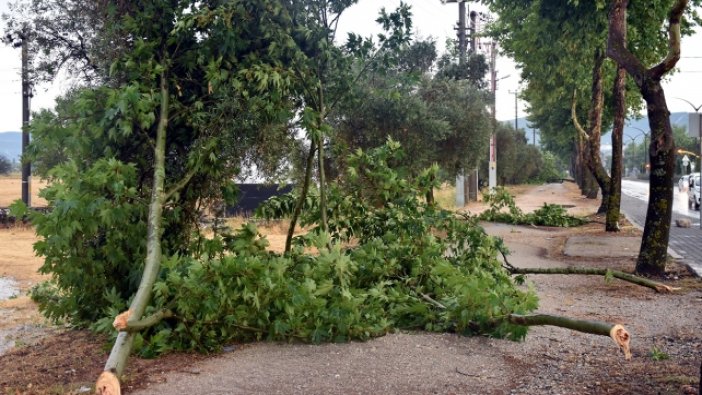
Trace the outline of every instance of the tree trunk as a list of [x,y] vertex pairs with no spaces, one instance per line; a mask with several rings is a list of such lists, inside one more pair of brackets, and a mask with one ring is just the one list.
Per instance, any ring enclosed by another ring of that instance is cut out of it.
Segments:
[[613,91],[614,105],[614,121],[612,133],[612,156],[610,186],[609,199],[606,218],[606,223],[605,227],[607,232],[617,232],[620,230],[619,223],[621,199],[621,185],[623,162],[623,132],[625,119],[626,105],[625,100],[626,90],[626,70],[622,67],[617,67]]
[[[161,100],[159,120],[154,148],[154,171],[153,184],[149,208],[148,221],[146,261],[140,284],[129,309],[129,321],[139,321],[150,301],[153,285],[159,273],[162,254],[161,240],[162,232],[162,213],[166,195],[164,191],[165,175],[165,154],[166,138],[169,114],[169,91],[166,74],[164,70],[160,78],[160,88]],[[133,345],[135,333],[129,332],[120,332],[115,342],[104,369],[108,376],[119,378],[122,374]]]
[[319,135],[318,148],[319,151],[318,156],[319,188],[320,194],[320,208],[319,206],[320,213],[321,227],[324,232],[328,234],[327,206],[326,185],[326,181],[324,163],[324,130],[323,126],[325,118],[325,113],[324,93],[321,84],[318,88],[319,109],[318,120]]
[[[594,178],[601,192],[602,200],[598,213],[605,213],[609,202],[610,182],[610,178],[603,166],[600,156],[600,144],[602,124],[602,116],[604,104],[603,77],[603,67],[605,54],[600,48],[596,48],[594,55],[592,74],[591,99],[590,109],[588,115],[588,131],[583,130],[577,123],[577,117],[574,111],[573,117],[579,132],[585,134],[586,145],[585,150],[585,162],[590,172]],[[593,194],[591,190],[587,196],[590,198],[596,198],[596,192]]]
[[591,199],[597,199],[599,190],[597,182],[591,172],[584,168],[585,186],[585,194],[586,198]]
[[664,93],[659,80],[652,80],[648,79],[642,90],[642,94],[647,103],[649,122],[652,136],[649,148],[649,162],[651,166],[649,178],[649,201],[642,241],[636,267],[638,273],[650,275],[661,275],[665,273],[674,195],[673,178],[675,166],[675,147],[672,129]]
[[310,147],[305,166],[305,174],[301,191],[292,215],[289,226],[286,238],[285,252],[289,252],[291,249],[291,245],[297,223],[307,197],[310,181],[311,183],[311,175],[314,161],[314,157],[317,151],[314,137],[310,141]]
[[609,17],[609,29],[607,54],[632,76],[646,102],[651,132],[651,139],[649,147],[650,178],[649,185],[649,201],[642,242],[636,266],[636,272],[648,275],[661,275],[665,273],[673,200],[673,177],[675,161],[675,147],[670,119],[670,115],[660,81],[667,72],[674,68],[680,57],[680,29],[681,19],[688,2],[687,0],[676,0],[672,6],[668,16],[668,28],[669,44],[667,56],[658,64],[647,69],[641,61],[626,48],[626,20],[628,0],[615,0],[611,7]]
[[587,173],[584,159],[585,157],[584,151],[585,149],[583,136],[581,134],[577,134],[576,143],[575,147],[576,153],[575,167],[576,171],[576,180],[579,186],[582,195],[588,195],[588,184],[586,175]]
[[576,139],[576,159],[575,163],[576,173],[576,181],[578,184],[582,194],[589,199],[597,199],[597,187],[596,182],[593,177],[586,164],[589,156],[587,143],[585,141],[585,137],[579,132]]

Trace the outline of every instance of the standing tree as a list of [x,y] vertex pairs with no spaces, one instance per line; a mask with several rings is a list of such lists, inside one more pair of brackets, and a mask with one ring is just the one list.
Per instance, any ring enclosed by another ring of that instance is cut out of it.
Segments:
[[[99,55],[100,62],[90,62],[85,78],[98,85],[93,88],[76,90],[60,103],[56,112],[44,112],[33,124],[37,154],[61,141],[71,141],[49,174],[57,180],[45,193],[54,209],[49,215],[36,217],[37,230],[46,240],[37,243],[37,251],[46,257],[42,271],[53,275],[52,283],[35,294],[43,311],[53,319],[69,318],[74,324],[85,325],[132,298],[127,322],[138,326],[150,303],[153,285],[163,260],[203,253],[201,240],[192,240],[201,204],[225,197],[231,193],[231,179],[237,174],[240,163],[248,158],[261,136],[273,137],[276,143],[287,138],[287,128],[281,128],[291,117],[293,103],[285,89],[292,77],[285,62],[294,56],[290,38],[291,19],[280,1],[238,1],[193,3],[185,0],[155,0],[137,5],[121,1],[105,1],[94,23],[75,24],[67,36],[92,37],[94,41],[116,40],[110,56]],[[121,374],[134,341],[134,331],[121,332],[106,365],[106,376],[115,378]],[[71,53],[72,41],[59,48],[80,66],[86,52]],[[45,43],[49,54],[54,41]],[[61,38],[61,23],[54,32]],[[93,70],[100,78],[88,78]]]
[[[488,2],[501,16],[494,28],[505,47],[523,67],[522,76],[528,83],[523,95],[530,102],[532,110],[531,121],[542,130],[541,134],[546,144],[558,143],[566,153],[575,158],[571,169],[584,194],[591,198],[597,197],[597,189],[592,189],[592,181],[596,182],[602,195],[602,203],[599,211],[607,214],[607,230],[618,230],[619,204],[610,204],[611,180],[599,157],[600,139],[604,126],[612,117],[612,110],[605,104],[609,101],[604,87],[612,82],[606,77],[611,66],[605,62],[604,46],[606,29],[606,17],[601,14],[597,4],[582,2],[564,4],[537,0],[527,2],[515,7],[508,2],[496,0]],[[588,114],[586,126],[581,126],[577,119],[577,109],[586,109]],[[589,91],[588,99],[571,100],[574,91]],[[612,174],[620,173],[620,162],[612,161]],[[570,115],[570,124],[575,124],[576,134],[565,122],[566,113]],[[555,33],[560,37],[557,43],[550,44]],[[533,45],[534,40],[544,45]]]
[[318,160],[317,164],[320,201],[319,208],[321,229],[327,232],[327,190],[325,168],[325,148],[332,130],[327,119],[341,101],[346,97],[353,83],[365,73],[371,65],[377,62],[389,61],[393,50],[397,50],[409,40],[411,24],[411,15],[410,8],[402,2],[396,11],[387,13],[383,7],[377,20],[386,32],[379,35],[379,44],[377,48],[370,38],[364,39],[354,34],[350,34],[346,48],[340,48],[334,43],[338,23],[343,12],[358,0],[306,0],[289,3],[293,24],[293,36],[301,54],[293,64],[299,96],[304,104],[301,119],[301,126],[307,133],[310,145],[305,165],[305,173],[299,197],[291,217],[286,240],[285,251],[290,251],[293,235],[309,189],[315,154]]
[[[401,143],[406,151],[412,154],[403,159],[402,165],[411,172],[410,176],[415,176],[436,162],[442,170],[441,176],[452,180],[461,169],[477,167],[486,149],[489,138],[491,118],[486,110],[487,93],[478,87],[484,76],[476,77],[476,81],[464,79],[456,80],[446,75],[442,77],[429,75],[430,67],[437,60],[434,42],[417,41],[401,51],[395,65],[370,67],[366,75],[359,79],[348,98],[339,107],[332,120],[337,130],[333,142],[337,151],[361,149],[367,150],[382,145],[388,136]],[[457,63],[453,69],[457,70]]]
[[[688,3],[688,0],[676,0],[670,8],[667,16],[669,45],[667,55],[657,64],[652,67],[646,67],[642,61],[627,48],[627,16],[628,0],[617,0],[612,3],[609,18],[609,30],[607,55],[623,67],[636,83],[646,103],[651,133],[651,140],[649,148],[649,161],[651,165],[649,189],[649,201],[643,237],[636,267],[638,273],[653,275],[664,275],[669,240],[673,201],[673,177],[675,166],[675,143],[670,120],[670,116],[661,82],[662,77],[674,68],[680,57],[681,26],[683,14]],[[656,21],[647,21],[647,23],[656,23]]]
[[9,174],[12,170],[13,166],[9,159],[3,155],[0,155],[0,174]]

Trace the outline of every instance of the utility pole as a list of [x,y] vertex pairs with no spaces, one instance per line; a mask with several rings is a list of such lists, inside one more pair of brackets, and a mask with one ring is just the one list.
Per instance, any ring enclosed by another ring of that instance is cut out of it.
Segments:
[[496,99],[497,81],[496,58],[496,42],[493,40],[490,47],[491,89],[493,98],[492,105],[493,128],[490,139],[489,164],[489,188],[492,193],[497,185],[496,180],[496,113]]
[[[459,15],[457,31],[459,50],[459,65],[463,66],[466,61],[466,50],[467,46],[466,39],[466,0],[449,0],[446,2],[458,2],[459,8]],[[456,193],[455,202],[457,207],[462,208],[470,199],[470,195],[471,177],[466,176],[467,170],[463,169],[461,174],[456,176]]]
[[[479,184],[478,168],[476,167],[471,173],[468,181],[470,184],[469,193],[468,197],[470,201],[477,201],[478,198]],[[471,10],[470,14],[471,50],[471,55],[475,55],[477,50],[477,12]]]
[[467,56],[466,55],[467,50],[466,35],[466,6],[465,1],[459,1],[459,18],[457,30],[458,30],[459,50],[459,64],[464,65],[466,61]]
[[31,85],[29,81],[29,74],[28,65],[29,61],[28,44],[28,32],[25,26],[21,34],[21,46],[22,68],[21,74],[22,82],[22,201],[29,207],[31,207],[31,164],[25,157],[29,143],[29,132],[28,128],[30,109]]

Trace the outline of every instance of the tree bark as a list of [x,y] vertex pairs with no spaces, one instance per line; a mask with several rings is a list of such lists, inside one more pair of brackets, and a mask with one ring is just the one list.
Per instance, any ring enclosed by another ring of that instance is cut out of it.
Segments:
[[297,223],[306,199],[308,193],[309,185],[311,181],[311,175],[314,161],[314,157],[317,152],[316,146],[314,137],[310,141],[310,148],[306,162],[305,174],[301,191],[292,215],[289,226],[286,238],[285,251],[287,254],[291,249],[291,245]]
[[618,232],[620,229],[619,224],[621,200],[621,186],[623,162],[623,133],[626,109],[626,70],[622,67],[617,67],[613,90],[614,106],[614,121],[612,133],[612,156],[609,199],[605,224],[606,231],[611,232]]
[[[154,173],[153,184],[149,208],[147,235],[147,248],[145,265],[140,284],[129,309],[130,315],[128,322],[134,322],[139,321],[150,301],[153,285],[159,273],[162,254],[161,238],[162,234],[162,213],[166,195],[164,191],[165,177],[165,156],[166,138],[169,114],[169,90],[166,71],[162,71],[160,78],[160,89],[161,99],[159,120],[154,148]],[[105,371],[119,378],[122,374],[133,345],[135,333],[129,332],[120,332],[115,342],[104,368]]]
[[636,272],[648,275],[661,275],[665,273],[673,200],[673,177],[675,161],[675,147],[670,119],[670,114],[661,84],[661,78],[674,67],[680,57],[680,22],[688,0],[676,0],[668,16],[668,26],[669,46],[667,55],[660,63],[646,70],[644,64],[626,48],[626,11],[629,0],[615,0],[612,5],[609,16],[609,29],[607,54],[632,76],[646,102],[651,134],[649,149],[650,176],[649,187],[649,202],[640,252],[637,261]]

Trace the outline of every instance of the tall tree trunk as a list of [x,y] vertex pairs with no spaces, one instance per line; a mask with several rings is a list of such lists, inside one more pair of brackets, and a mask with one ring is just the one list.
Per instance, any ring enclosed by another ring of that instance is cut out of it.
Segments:
[[[579,133],[583,134],[586,141],[585,156],[585,161],[588,168],[595,180],[602,195],[602,203],[597,213],[603,213],[607,211],[607,205],[609,201],[610,182],[610,178],[603,166],[600,156],[600,144],[602,124],[602,116],[604,104],[603,79],[603,66],[605,57],[605,53],[598,47],[594,53],[592,73],[591,100],[590,109],[588,115],[588,127],[586,132],[580,125],[577,119],[575,97],[573,104],[573,121]],[[593,198],[597,196],[595,192],[594,197],[591,191],[587,196]]]
[[325,110],[324,93],[322,87],[322,83],[318,88],[319,111],[318,118],[319,137],[318,146],[318,151],[319,149],[318,157],[320,201],[320,208],[319,206],[322,231],[323,230],[326,234],[328,231],[327,208],[326,181],[324,163],[324,130],[323,126],[325,118]]
[[642,89],[642,94],[647,103],[649,122],[652,134],[649,149],[649,161],[651,165],[649,177],[649,201],[641,246],[636,266],[636,271],[641,274],[660,275],[665,274],[665,266],[669,241],[674,193],[673,178],[675,167],[675,147],[669,112],[660,80],[652,80],[648,79]]
[[625,97],[626,93],[626,70],[622,67],[617,67],[613,90],[614,105],[614,121],[612,133],[612,157],[609,199],[605,227],[607,232],[617,232],[620,230],[619,223],[621,199],[621,185],[623,162],[623,133],[626,109]]
[[584,161],[584,139],[582,135],[578,133],[577,137],[575,147],[576,154],[575,167],[576,180],[583,196],[587,194],[587,183],[585,175],[586,171]]
[[305,174],[301,191],[292,215],[289,226],[286,238],[285,252],[289,252],[291,249],[292,238],[293,238],[297,222],[302,211],[308,193],[314,161],[314,157],[317,152],[315,139],[313,137],[310,141],[310,147],[305,166]]
[[[162,234],[162,212],[166,197],[164,189],[165,179],[165,156],[166,138],[169,114],[169,90],[167,80],[166,71],[162,71],[160,79],[160,88],[161,100],[159,120],[154,148],[154,169],[153,184],[149,208],[148,220],[146,261],[140,284],[128,311],[128,322],[140,320],[151,298],[153,285],[159,273],[162,254],[161,238]],[[120,332],[115,342],[104,369],[108,376],[119,378],[122,374],[132,348],[135,334],[131,332]]]
[[675,148],[669,112],[661,84],[661,80],[665,74],[674,68],[680,57],[680,29],[681,19],[688,2],[687,0],[676,0],[672,6],[668,16],[668,28],[669,44],[667,56],[659,64],[647,69],[641,61],[626,48],[626,20],[628,0],[615,0],[612,4],[609,16],[609,29],[607,54],[621,66],[632,76],[646,102],[651,134],[649,149],[650,166],[649,199],[645,227],[636,267],[638,273],[652,275],[661,275],[665,273],[673,200],[673,177],[675,161]]

